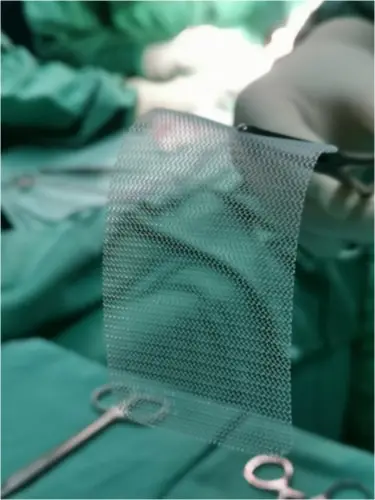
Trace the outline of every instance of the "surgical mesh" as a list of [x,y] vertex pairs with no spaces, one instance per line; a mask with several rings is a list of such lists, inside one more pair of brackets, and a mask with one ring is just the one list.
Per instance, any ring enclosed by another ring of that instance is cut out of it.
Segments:
[[291,343],[294,271],[299,229],[305,193],[317,158],[324,148],[316,145],[256,136],[194,116],[160,110],[144,116],[126,133],[110,188],[104,255],[103,285],[104,299],[104,325],[110,376],[118,397],[132,389],[137,394],[157,397],[168,403],[168,414],[157,426],[191,435],[210,443],[223,444],[253,453],[284,453],[291,446]]

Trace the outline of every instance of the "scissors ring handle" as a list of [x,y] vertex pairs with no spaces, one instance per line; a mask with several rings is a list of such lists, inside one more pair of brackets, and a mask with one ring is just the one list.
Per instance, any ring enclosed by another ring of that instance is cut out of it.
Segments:
[[[165,418],[169,410],[169,406],[166,400],[159,399],[145,395],[131,395],[129,390],[129,396],[121,403],[117,404],[117,407],[122,410],[122,414],[117,418],[121,418],[124,420],[129,420],[142,425],[152,425]],[[109,408],[107,407],[101,402],[104,397],[113,393],[113,388],[109,383],[98,388],[92,393],[91,402],[96,411],[100,413],[107,412]],[[153,410],[148,409],[143,411],[139,411],[135,412],[136,409],[146,405],[147,403],[158,408]]]
[[165,399],[160,399],[146,395],[139,395],[135,394],[126,401],[126,415],[128,419],[135,423],[143,425],[153,425],[163,420],[169,412],[170,407],[168,401]]
[[[94,390],[91,397],[91,403],[95,410],[99,413],[104,413],[108,411],[110,407],[107,406],[102,403],[102,400],[105,396],[113,394],[113,387],[109,384],[105,384]],[[125,406],[123,412],[123,416],[117,418],[122,418],[127,421],[127,414]]]
[[[285,458],[276,456],[258,455],[247,462],[244,471],[244,476],[247,482],[258,489],[272,491],[281,492],[287,489],[289,482],[293,475],[294,471],[292,463]],[[254,472],[263,465],[272,465],[272,464],[280,466],[283,470],[284,474],[279,478],[271,480],[264,480],[258,477]]]

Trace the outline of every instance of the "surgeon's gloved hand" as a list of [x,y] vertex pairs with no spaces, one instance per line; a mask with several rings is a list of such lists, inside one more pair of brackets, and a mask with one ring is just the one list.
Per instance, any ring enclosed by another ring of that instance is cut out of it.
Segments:
[[[328,143],[353,156],[372,157],[374,145],[374,38],[373,25],[365,20],[347,18],[330,21],[318,26],[302,41],[297,45],[292,53],[276,63],[270,72],[244,89],[237,100],[235,118],[236,124],[244,123],[274,132],[312,141]],[[374,197],[363,199],[353,190],[344,186],[338,181],[326,175],[314,173],[307,195],[302,225],[300,242],[317,255],[332,257],[342,256],[342,251],[350,245],[372,244],[374,225]]]
[[252,61],[256,58],[255,62],[257,67],[265,65],[259,54],[261,48],[255,46],[238,30],[220,28],[208,25],[187,28],[170,41],[150,45],[145,49],[142,59],[142,68],[143,74],[147,79],[164,81],[179,76],[199,73],[203,71],[207,72],[220,71],[219,79],[227,79],[229,74],[233,73],[242,75],[254,71],[254,63],[244,65],[243,61],[247,59]]
[[200,74],[181,77],[165,82],[156,82],[140,78],[127,79],[126,84],[132,86],[136,91],[138,96],[137,117],[156,108],[161,108],[191,113],[203,116],[209,111],[213,111],[223,106],[225,102],[226,95],[220,86],[213,86],[212,81],[203,74]]

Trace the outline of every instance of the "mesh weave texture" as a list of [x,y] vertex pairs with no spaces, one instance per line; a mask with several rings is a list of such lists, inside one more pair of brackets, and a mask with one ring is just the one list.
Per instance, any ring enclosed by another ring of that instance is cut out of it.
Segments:
[[227,445],[252,453],[285,453],[291,445],[291,368],[290,357],[294,274],[299,228],[306,189],[317,158],[324,148],[320,146],[256,136],[194,116],[167,111],[155,111],[140,119],[126,135],[111,184],[104,254],[103,286],[104,300],[104,323],[110,375],[119,398],[130,388],[138,393],[166,399],[170,405],[168,416],[159,425],[171,430],[183,432],[208,442]]

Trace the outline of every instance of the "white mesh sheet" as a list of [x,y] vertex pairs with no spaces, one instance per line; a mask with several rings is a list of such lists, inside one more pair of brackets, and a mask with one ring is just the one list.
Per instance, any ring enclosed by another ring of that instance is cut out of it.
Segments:
[[156,111],[145,116],[126,134],[110,189],[103,272],[105,333],[110,374],[119,397],[130,389],[138,393],[165,399],[169,402],[169,414],[157,425],[213,443],[224,444],[252,453],[285,453],[291,445],[291,369],[290,358],[294,272],[299,228],[306,189],[317,158],[324,147],[255,136],[193,116],[167,111]]

